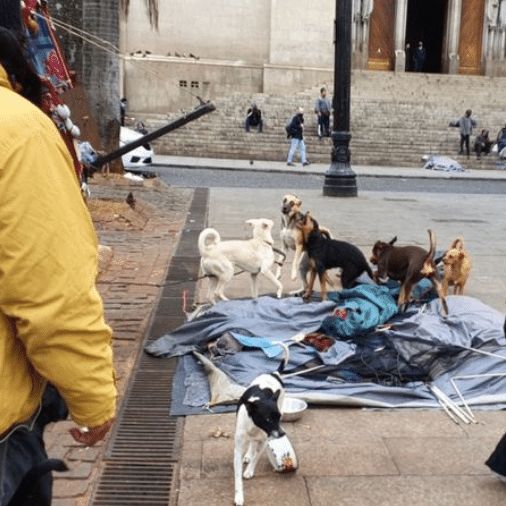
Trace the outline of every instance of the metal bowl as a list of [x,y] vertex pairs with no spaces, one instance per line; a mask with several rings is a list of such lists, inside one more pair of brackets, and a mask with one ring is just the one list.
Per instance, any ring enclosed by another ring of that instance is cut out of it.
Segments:
[[303,413],[307,408],[307,404],[304,400],[296,398],[290,397],[285,397],[283,405],[282,412],[281,420],[287,422],[292,422],[296,421],[300,419]]

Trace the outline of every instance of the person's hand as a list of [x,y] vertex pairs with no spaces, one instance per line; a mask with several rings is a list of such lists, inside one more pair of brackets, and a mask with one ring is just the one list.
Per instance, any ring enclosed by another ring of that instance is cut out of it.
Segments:
[[76,442],[81,443],[87,446],[92,446],[103,439],[106,435],[110,429],[115,420],[114,417],[102,424],[102,425],[89,428],[85,430],[74,427],[68,430]]

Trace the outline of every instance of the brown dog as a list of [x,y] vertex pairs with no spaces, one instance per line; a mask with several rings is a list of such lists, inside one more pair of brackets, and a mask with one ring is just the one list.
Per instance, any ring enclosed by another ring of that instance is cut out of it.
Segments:
[[432,230],[428,230],[430,245],[429,251],[417,246],[410,246],[398,247],[393,245],[397,241],[397,236],[388,243],[378,241],[374,244],[370,261],[377,266],[377,271],[373,274],[376,281],[380,279],[390,278],[401,282],[401,289],[398,300],[398,306],[404,310],[406,309],[413,286],[423,278],[428,278],[432,283],[441,301],[445,313],[448,314],[448,310],[445,298],[434,261],[435,247],[435,240],[431,231]]
[[443,258],[444,268],[444,275],[442,291],[445,296],[448,294],[449,286],[452,282],[454,286],[454,294],[462,295],[464,291],[464,287],[470,274],[471,266],[471,260],[464,248],[464,239],[461,237],[457,237],[453,242],[450,248],[445,254]]

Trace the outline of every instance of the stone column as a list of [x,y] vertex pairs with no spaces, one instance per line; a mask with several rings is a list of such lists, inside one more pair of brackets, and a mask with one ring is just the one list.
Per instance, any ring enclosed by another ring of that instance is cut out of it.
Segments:
[[395,72],[405,72],[406,60],[405,45],[407,16],[408,0],[396,0],[395,19],[395,34],[394,38],[395,50]]
[[457,74],[459,70],[459,65],[460,61],[459,52],[460,27],[462,10],[462,0],[449,0],[448,9],[447,40],[447,45],[445,59],[447,62],[447,70],[448,74]]

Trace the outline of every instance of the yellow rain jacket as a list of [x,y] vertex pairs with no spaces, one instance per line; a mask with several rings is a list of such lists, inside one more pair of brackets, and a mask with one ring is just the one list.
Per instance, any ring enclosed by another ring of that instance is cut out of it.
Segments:
[[52,382],[66,401],[72,417],[77,424],[91,427],[100,425],[115,415],[116,391],[112,361],[111,330],[104,321],[102,301],[95,287],[97,268],[97,240],[89,213],[83,201],[70,155],[53,122],[39,109],[13,91],[4,69],[0,65],[0,435],[16,424],[27,420],[37,410],[46,381]]

